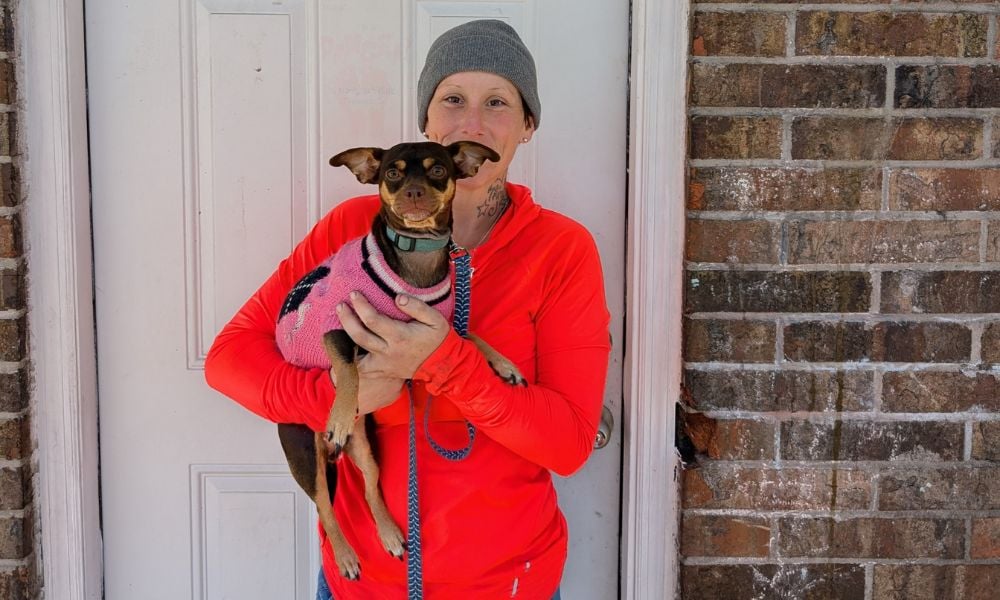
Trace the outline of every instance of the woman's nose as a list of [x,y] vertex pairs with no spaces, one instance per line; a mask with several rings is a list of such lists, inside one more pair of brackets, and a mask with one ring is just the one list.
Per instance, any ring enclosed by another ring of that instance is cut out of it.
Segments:
[[482,130],[482,116],[479,110],[475,108],[468,108],[463,115],[463,132],[467,134],[479,134]]

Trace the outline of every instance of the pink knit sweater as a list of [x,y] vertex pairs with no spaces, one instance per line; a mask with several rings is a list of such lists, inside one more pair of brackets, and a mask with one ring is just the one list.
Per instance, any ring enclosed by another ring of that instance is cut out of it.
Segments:
[[435,307],[450,323],[454,305],[454,298],[451,292],[451,275],[431,288],[415,288],[407,283],[390,269],[373,236],[370,232],[367,236],[350,241],[299,281],[291,291],[282,307],[276,328],[276,338],[281,353],[288,362],[306,368],[330,368],[331,363],[323,348],[322,337],[328,331],[343,328],[334,308],[339,302],[347,302],[350,291],[357,290],[381,313],[399,320],[411,319],[394,305],[396,295],[404,293],[422,300]]

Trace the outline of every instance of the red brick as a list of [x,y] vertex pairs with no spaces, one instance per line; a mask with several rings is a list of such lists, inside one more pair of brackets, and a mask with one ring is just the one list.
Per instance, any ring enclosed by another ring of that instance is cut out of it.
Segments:
[[864,360],[870,358],[872,346],[872,332],[870,327],[863,322],[806,322],[789,324],[783,329],[785,359],[795,361],[832,362],[847,362]]
[[780,556],[794,558],[878,558],[887,559],[920,558],[956,559],[964,556],[965,521],[960,519],[899,518],[866,518],[844,519],[818,518],[782,518],[779,522],[778,552]]
[[31,499],[30,474],[27,467],[8,467],[0,469],[0,510],[19,510],[25,508]]
[[1000,518],[992,518],[972,519],[972,535],[970,555],[972,559],[993,559],[1000,558]]
[[981,340],[981,358],[984,363],[1000,363],[1000,321],[994,321],[986,324]]
[[790,421],[781,424],[781,457],[786,460],[853,461],[919,460],[924,461],[950,461],[962,459],[963,424],[919,421],[915,422],[875,422],[847,420],[843,421],[817,423],[806,421]]
[[740,467],[733,463],[710,462],[697,469],[686,470],[683,474],[683,507],[688,508],[781,510],[811,510],[828,509],[832,506],[845,510],[869,508],[872,491],[872,476],[865,471],[852,469],[834,470],[827,468],[792,468]]
[[871,411],[874,402],[873,373],[862,371],[778,371],[722,370],[702,371],[687,369],[684,375],[684,385],[693,408],[700,410],[732,410],[756,412],[784,412]]
[[985,422],[977,422],[973,424],[973,437],[972,458],[976,460],[983,460],[996,462],[1000,462],[1000,421],[989,421]]
[[775,263],[779,260],[780,224],[774,222],[688,219],[685,243],[687,260],[697,262],[732,263]]
[[23,559],[31,552],[31,524],[21,517],[0,517],[0,559]]
[[989,19],[986,15],[966,14],[935,14],[880,12],[855,12],[803,11],[798,14],[796,29],[796,53],[802,55],[878,56],[986,57],[986,39]]
[[886,511],[911,510],[942,510],[955,511],[968,510],[979,511],[1000,509],[1000,467],[941,467],[931,468],[893,470],[882,474],[878,485],[879,497],[879,510]]
[[681,552],[683,556],[761,557],[768,557],[771,531],[768,520],[760,518],[684,514],[681,526]]
[[874,574],[874,600],[996,600],[996,589],[1000,586],[1000,565],[981,564],[977,565],[923,565],[901,564],[890,565],[876,564]]
[[827,169],[735,168],[721,167],[691,169],[688,208],[692,210],[739,211],[861,210],[877,210],[881,203],[882,178],[880,169],[831,168]]
[[19,257],[23,254],[20,221],[16,215],[9,215],[11,216],[0,217],[0,258],[15,258]]
[[25,379],[20,372],[10,373],[0,373],[0,412],[19,412],[27,408],[28,402],[28,394]]
[[990,222],[988,227],[987,242],[987,255],[986,260],[992,262],[1000,262],[1000,223],[996,222]]
[[0,418],[0,459],[11,460],[26,458],[30,452],[30,433],[26,417]]
[[806,117],[796,119],[792,126],[792,159],[832,160],[954,160],[979,158],[982,154],[983,146],[982,120],[969,118],[905,118],[888,121],[880,118]]
[[895,71],[895,106],[899,108],[991,108],[1000,107],[1000,68],[996,65],[901,65]]
[[872,359],[877,361],[892,362],[964,362],[970,360],[972,339],[971,331],[963,325],[954,323],[922,322],[907,323],[891,322],[884,322],[876,325],[874,329]]
[[16,206],[20,200],[19,181],[17,168],[11,163],[2,163],[0,166],[0,206],[7,207]]
[[736,64],[714,64],[696,63],[691,66],[689,102],[691,106],[822,108],[879,108],[885,105],[885,67],[880,65],[840,65]]
[[864,597],[865,578],[864,567],[860,565],[836,564],[752,564],[748,565],[684,565],[681,570],[681,600],[774,600],[785,599],[806,600],[857,600]]
[[5,156],[11,156],[17,154],[17,114],[14,112],[0,112],[0,155]]
[[1000,379],[989,373],[978,372],[969,374],[961,373],[914,371],[885,372],[883,379],[883,410],[889,412],[951,412],[980,411],[995,412],[1000,411]]
[[25,357],[26,347],[26,326],[24,318],[6,320],[0,318],[0,360],[5,361],[20,361]]
[[16,75],[14,67],[11,61],[7,60],[0,60],[0,104],[15,104],[17,98],[16,89]]
[[691,158],[700,159],[764,159],[781,157],[782,121],[780,117],[728,116],[695,116],[690,119],[691,146],[690,150]]
[[859,272],[819,271],[799,272],[735,271],[702,271],[688,271],[685,298],[685,312],[805,312],[828,313],[863,313],[868,311],[871,294],[870,274]]
[[891,170],[889,181],[889,205],[892,210],[940,211],[1000,211],[1000,168],[984,168],[982,169],[907,169]]
[[882,289],[881,312],[885,314],[910,313],[936,314],[941,313],[1000,313],[1000,271],[940,271],[926,272],[902,271],[882,273]]
[[709,458],[724,460],[769,460],[775,458],[775,428],[772,424],[762,421],[743,419],[718,419],[712,446],[716,451]]
[[704,362],[712,361],[731,362],[773,362],[775,353],[775,325],[771,321],[686,319],[684,328],[685,356],[687,361]]
[[19,309],[24,307],[25,303],[25,279],[23,269],[18,268],[10,269],[4,269],[0,268],[0,309],[7,310]]
[[693,18],[692,45],[691,54],[695,56],[783,56],[785,52],[785,35],[786,19],[783,13],[751,12],[696,12]]
[[980,223],[976,221],[925,221],[793,221],[788,223],[788,260],[789,264],[888,263],[931,262],[979,262]]
[[0,597],[9,600],[32,600],[38,597],[35,593],[36,581],[31,568],[27,566],[10,566],[6,567],[0,567]]

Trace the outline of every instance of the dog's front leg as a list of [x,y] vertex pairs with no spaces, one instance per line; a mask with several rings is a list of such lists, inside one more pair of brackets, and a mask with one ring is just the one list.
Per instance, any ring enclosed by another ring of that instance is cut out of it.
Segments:
[[470,334],[469,338],[477,347],[484,356],[490,366],[499,377],[507,383],[514,385],[518,385],[527,386],[527,381],[514,363],[494,349],[483,340],[474,334]]
[[335,378],[336,398],[331,409],[326,427],[326,440],[331,445],[333,457],[337,457],[346,445],[353,431],[359,408],[358,396],[359,378],[356,361],[357,355],[357,346],[343,330],[335,330],[326,333],[323,338],[324,347],[331,362],[331,372]]

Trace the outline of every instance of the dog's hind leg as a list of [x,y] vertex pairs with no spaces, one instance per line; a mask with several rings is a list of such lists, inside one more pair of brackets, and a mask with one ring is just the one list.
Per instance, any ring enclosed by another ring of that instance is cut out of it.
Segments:
[[359,379],[356,362],[358,347],[343,330],[333,330],[323,335],[324,348],[331,362],[331,369],[336,379],[336,398],[329,414],[326,429],[326,439],[331,445],[334,457],[339,456],[353,431],[358,414],[358,391]]
[[365,429],[365,423],[359,420],[351,440],[345,451],[352,461],[361,471],[364,477],[365,489],[365,498],[375,521],[380,539],[386,551],[393,556],[401,559],[404,551],[404,536],[396,523],[392,518],[384,501],[379,485],[379,468],[371,448]]
[[512,385],[518,385],[527,386],[527,381],[516,366],[509,360],[476,335],[469,334],[469,338],[477,347],[484,356],[490,366],[499,377],[506,382]]

